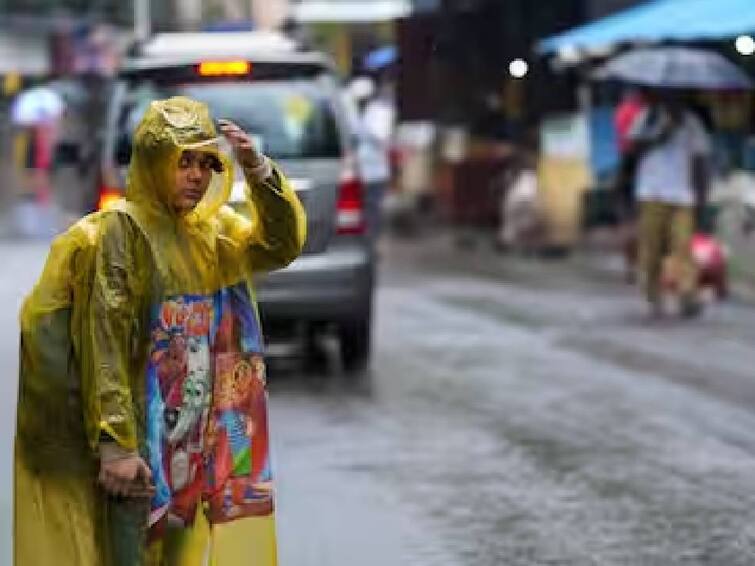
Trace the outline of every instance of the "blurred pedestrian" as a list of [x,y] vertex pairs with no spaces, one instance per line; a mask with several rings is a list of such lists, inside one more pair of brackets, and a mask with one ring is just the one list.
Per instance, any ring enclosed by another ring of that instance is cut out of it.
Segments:
[[254,273],[282,267],[297,257],[303,247],[306,226],[302,206],[282,172],[256,149],[249,135],[230,122],[219,121],[221,131],[246,174],[250,221],[225,205],[234,179],[231,160],[219,149],[217,133],[206,106],[182,96],[152,103],[136,131],[126,196],[109,210],[86,217],[55,241],[42,276],[21,311],[22,340],[15,468],[15,565],[111,566],[116,565],[253,564],[272,566],[276,560],[271,476],[268,447],[262,336],[249,281]]
[[359,133],[359,143],[357,151],[361,175],[365,185],[365,193],[367,225],[371,238],[375,239],[380,235],[382,202],[392,176],[390,156],[394,140],[396,116],[395,102],[392,87],[388,82],[376,85],[368,78],[354,80],[351,90],[359,105],[360,110],[356,126]]
[[701,306],[697,296],[697,271],[691,252],[691,240],[695,229],[696,219],[706,203],[707,185],[706,163],[711,150],[711,142],[700,120],[683,105],[679,96],[670,91],[649,93],[646,106],[634,120],[628,137],[638,157],[635,185],[635,194],[640,206],[639,233],[640,260],[647,297],[653,317],[662,316],[661,283],[664,267],[669,270],[680,295],[682,315],[693,316],[700,312]]
[[30,190],[34,195],[36,202],[41,205],[47,205],[50,201],[52,191],[50,173],[53,166],[53,154],[58,132],[58,123],[59,119],[66,109],[66,104],[59,94],[49,86],[44,85],[34,87],[20,93],[14,101],[11,110],[11,120],[16,127],[25,130],[28,135],[26,161],[25,166],[30,172]]
[[539,206],[538,183],[535,160],[533,156],[525,152],[513,159],[510,167],[500,176],[501,210],[500,219],[496,242],[497,250],[502,251],[516,250],[530,253],[536,250],[541,243],[543,225]]

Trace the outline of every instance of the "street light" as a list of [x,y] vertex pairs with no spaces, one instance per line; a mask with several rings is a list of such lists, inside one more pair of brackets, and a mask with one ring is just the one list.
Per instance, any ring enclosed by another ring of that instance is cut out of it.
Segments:
[[509,67],[509,72],[511,76],[517,79],[522,79],[528,74],[529,70],[529,66],[527,62],[521,58],[517,58],[510,62]]
[[743,35],[736,38],[735,45],[736,49],[741,55],[746,56],[750,56],[755,54],[755,40],[752,36],[748,35]]

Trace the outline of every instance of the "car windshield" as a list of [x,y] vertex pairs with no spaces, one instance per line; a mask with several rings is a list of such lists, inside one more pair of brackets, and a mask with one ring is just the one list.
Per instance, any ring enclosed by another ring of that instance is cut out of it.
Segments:
[[207,103],[214,117],[231,120],[251,134],[262,151],[274,159],[337,158],[341,153],[341,143],[332,106],[322,87],[314,81],[292,81],[201,83],[166,85],[144,81],[130,85],[118,125],[119,130],[116,150],[118,163],[126,164],[130,157],[131,135],[152,100],[178,95],[184,95]]

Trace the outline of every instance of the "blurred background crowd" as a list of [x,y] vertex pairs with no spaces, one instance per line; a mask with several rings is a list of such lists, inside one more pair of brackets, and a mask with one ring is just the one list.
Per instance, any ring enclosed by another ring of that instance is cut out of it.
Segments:
[[[622,225],[616,181],[622,162],[621,127],[616,117],[633,81],[596,80],[595,69],[615,55],[641,47],[670,45],[714,51],[747,73],[755,68],[752,9],[738,0],[690,2],[684,14],[691,26],[674,19],[674,0],[564,0],[533,3],[522,0],[316,0],[187,0],[165,1],[4,0],[0,4],[2,95],[0,99],[3,232],[47,236],[74,218],[97,207],[104,180],[99,166],[109,98],[122,61],[142,43],[163,32],[236,32],[268,30],[294,38],[302,49],[317,49],[330,55],[362,121],[362,175],[384,178],[390,187],[381,203],[388,226],[409,235],[430,222],[454,228],[459,244],[491,239],[499,248],[562,253],[586,243],[620,242]],[[711,82],[684,92],[685,103],[697,113],[712,138],[711,215],[726,220],[720,205],[736,200],[727,223],[716,227],[735,248],[750,231],[751,172],[755,167],[752,98],[748,85],[722,85]],[[735,260],[738,269],[746,271],[748,262]]]

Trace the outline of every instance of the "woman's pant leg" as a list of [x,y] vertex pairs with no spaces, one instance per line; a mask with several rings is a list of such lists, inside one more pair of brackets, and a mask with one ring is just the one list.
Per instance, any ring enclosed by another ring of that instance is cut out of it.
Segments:
[[667,228],[668,205],[658,202],[642,202],[640,208],[639,235],[640,261],[642,269],[643,283],[648,301],[656,304],[660,299],[660,288],[665,245],[665,232]]

